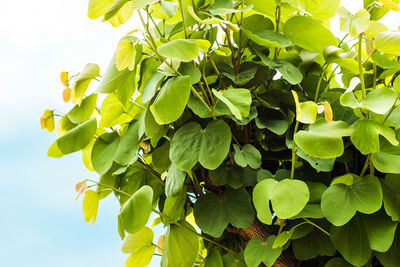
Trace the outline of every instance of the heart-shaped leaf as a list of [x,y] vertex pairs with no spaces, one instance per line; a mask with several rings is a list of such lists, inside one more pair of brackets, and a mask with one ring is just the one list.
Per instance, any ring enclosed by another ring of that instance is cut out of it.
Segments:
[[147,227],[143,227],[141,230],[134,234],[129,234],[125,239],[121,249],[122,253],[129,253],[131,254],[128,258],[125,263],[126,267],[144,267],[149,264],[154,253],[156,248],[153,243],[154,234],[152,230]]
[[264,179],[255,186],[253,192],[253,202],[257,212],[257,216],[264,224],[272,224],[272,215],[269,206],[269,201],[271,201],[272,207],[276,215],[281,219],[288,219],[298,214],[305,206],[309,199],[309,191],[307,186],[303,181],[290,179],[286,179],[279,182],[272,179]]
[[333,121],[329,123],[324,119],[319,119],[313,124],[311,124],[308,131],[301,130],[295,134],[295,141],[302,151],[303,151],[308,155],[312,157],[325,159],[329,158],[338,157],[342,155],[344,151],[344,147],[342,137],[344,136],[348,136],[352,133],[352,129],[343,121]]
[[244,253],[244,257],[246,262],[249,267],[257,267],[260,263],[264,263],[268,267],[272,266],[276,260],[280,255],[282,251],[282,247],[274,248],[272,246],[277,236],[271,235],[267,239],[264,243],[260,238],[254,238],[249,241],[246,246]]
[[234,144],[233,146],[235,151],[234,156],[235,161],[238,165],[242,167],[246,167],[248,164],[251,168],[255,169],[259,168],[261,165],[261,154],[253,145],[249,144],[244,145],[242,149],[240,149],[238,145]]
[[194,122],[187,123],[177,130],[171,141],[170,156],[171,161],[175,163],[178,168],[185,171],[190,172],[191,168],[199,161],[205,168],[213,170],[219,166],[227,156],[231,140],[231,134],[229,126],[224,122],[220,120],[214,120],[207,124],[206,128],[203,130],[199,124]]
[[254,218],[254,212],[251,204],[251,200],[249,195],[244,188],[235,190],[230,188],[227,188],[221,197],[213,193],[208,193],[200,197],[196,202],[194,208],[194,214],[196,223],[203,232],[215,237],[220,237],[230,222],[234,226],[240,228],[247,228],[252,222]]
[[344,183],[335,183],[328,187],[328,188],[323,194],[321,200],[321,205],[322,211],[327,220],[337,227],[345,224],[355,215],[357,211],[368,214],[370,214],[379,210],[382,204],[382,189],[379,181],[375,176],[369,175],[362,177],[352,174],[353,182],[350,186]]

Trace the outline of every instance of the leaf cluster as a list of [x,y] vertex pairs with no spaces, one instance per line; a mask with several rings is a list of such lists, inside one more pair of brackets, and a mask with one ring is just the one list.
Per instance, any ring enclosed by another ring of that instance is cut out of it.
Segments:
[[[89,63],[76,75],[61,74],[65,101],[72,99],[73,108],[59,119],[56,129],[58,138],[48,150],[49,157],[59,157],[81,150],[84,165],[99,176],[98,181],[88,180],[77,185],[78,194],[84,194],[83,207],[85,221],[95,221],[100,201],[112,194],[117,198],[121,206],[118,218],[118,232],[123,240],[122,252],[130,254],[125,263],[127,267],[147,266],[154,255],[162,256],[161,266],[257,266],[262,263],[268,266],[293,266],[300,261],[302,266],[397,266],[400,262],[400,237],[397,228],[400,217],[400,62],[400,33],[390,31],[379,20],[390,10],[398,11],[399,0],[372,1],[364,0],[364,6],[354,15],[342,7],[339,0],[241,0],[90,0],[88,16],[93,19],[101,18],[115,26],[125,23],[133,15],[144,24],[120,40],[108,67],[101,75],[97,64]],[[151,212],[158,215],[152,225],[163,224],[166,232],[155,241],[153,231],[146,226]],[[336,15],[339,19],[344,38],[339,39],[329,30],[329,20]],[[52,131],[55,127],[53,110],[46,110],[41,120],[42,127]],[[92,92],[91,85],[99,80],[96,91]]]

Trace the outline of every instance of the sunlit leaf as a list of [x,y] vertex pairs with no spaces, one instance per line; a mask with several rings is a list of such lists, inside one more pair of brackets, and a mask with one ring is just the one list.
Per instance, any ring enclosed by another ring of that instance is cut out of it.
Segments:
[[82,205],[85,221],[89,223],[91,220],[93,225],[96,219],[99,202],[100,198],[98,193],[92,190],[86,190],[85,195],[83,200]]

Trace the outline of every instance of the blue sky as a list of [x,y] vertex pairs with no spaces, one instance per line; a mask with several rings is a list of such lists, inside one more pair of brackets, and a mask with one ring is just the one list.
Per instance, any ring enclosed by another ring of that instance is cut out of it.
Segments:
[[[134,29],[136,24],[135,17],[125,25],[115,29],[108,24],[90,20],[86,16],[88,0],[49,0],[33,1],[23,0],[21,1],[0,1],[0,9],[4,11],[0,17],[0,152],[1,193],[0,198],[1,219],[0,224],[0,266],[9,267],[17,266],[46,267],[121,266],[127,256],[120,252],[121,241],[117,232],[117,217],[119,206],[116,200],[110,197],[100,203],[98,221],[93,225],[84,222],[81,206],[81,200],[75,201],[76,194],[74,188],[76,183],[85,178],[97,179],[97,175],[85,170],[78,152],[56,160],[45,156],[48,148],[55,138],[55,133],[50,134],[40,129],[39,119],[45,108],[55,108],[61,111],[66,111],[72,107],[62,101],[62,86],[59,80],[59,73],[65,70],[79,71],[88,62],[99,64],[103,73],[120,37]],[[360,1],[347,1],[342,2],[354,13],[362,6]],[[400,15],[392,13],[384,20],[392,29],[396,29],[395,17]],[[158,266],[156,259],[151,266]]]

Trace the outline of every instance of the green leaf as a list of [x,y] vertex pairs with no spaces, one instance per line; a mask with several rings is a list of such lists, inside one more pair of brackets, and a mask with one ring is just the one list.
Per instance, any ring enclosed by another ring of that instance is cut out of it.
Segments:
[[236,89],[230,89],[223,92],[219,92],[214,89],[212,89],[214,95],[221,101],[226,104],[232,113],[237,119],[241,120],[249,115],[250,109],[251,104],[252,100],[250,91],[247,89],[240,89],[234,88]]
[[292,44],[289,38],[284,35],[280,33],[278,33],[272,30],[258,30],[254,31],[244,30],[244,32],[248,38],[252,40],[259,45],[263,46],[272,47],[277,47],[284,48],[289,46]]
[[[389,142],[385,139],[381,137],[379,141],[380,141],[380,148],[379,152],[377,152],[373,153],[371,158],[372,162],[373,163],[375,168],[381,172],[386,173],[400,173],[400,165],[398,164],[392,164],[397,161],[400,160],[400,145],[394,146]],[[399,135],[399,131],[396,136],[396,140]]]
[[170,160],[175,163],[178,168],[185,171],[190,172],[191,168],[199,161],[202,166],[208,169],[213,170],[217,168],[224,160],[228,153],[231,140],[231,134],[229,126],[224,122],[220,120],[214,120],[207,124],[206,128],[203,130],[199,124],[194,122],[189,122],[178,129],[172,138],[170,152]]
[[103,199],[113,192],[114,191],[110,190],[110,187],[115,187],[117,177],[113,175],[114,174],[110,171],[100,176],[99,181],[100,184],[97,185],[97,190],[96,190],[99,194],[99,198],[102,199]]
[[333,243],[336,248],[344,258],[350,263],[357,266],[361,266],[367,263],[371,255],[371,250],[366,232],[364,227],[360,227],[360,218],[356,215],[351,221],[340,227],[332,226],[330,236]]
[[175,59],[184,62],[189,62],[193,60],[199,56],[199,50],[200,48],[196,40],[190,39],[191,40],[183,39],[176,39],[160,46],[157,49],[158,53],[162,56],[171,59]]
[[120,214],[123,226],[126,231],[131,234],[135,234],[143,228],[147,222],[150,214],[152,210],[153,192],[152,188],[148,185],[144,185],[129,198],[129,199],[121,208]]
[[195,260],[199,249],[198,236],[192,232],[196,231],[191,225],[185,222],[181,222],[183,225],[191,230],[178,226],[174,224],[170,224],[167,231],[165,239],[165,244],[162,258],[161,263],[161,267],[189,266],[191,267]]
[[155,149],[152,153],[152,162],[154,166],[154,168],[158,173],[162,173],[166,171],[170,165],[171,163],[170,159],[169,158],[169,151],[170,145],[168,141]]
[[98,18],[104,14],[112,4],[113,4],[114,0],[89,0],[88,12],[88,16],[89,18],[94,20]]
[[100,69],[98,65],[96,64],[88,63],[84,68],[80,74],[76,78],[72,87],[72,103],[80,105],[84,96],[85,93],[91,81],[98,76],[99,76]]
[[317,21],[309,17],[301,16],[294,16],[287,21],[284,25],[283,30],[284,34],[295,44],[303,48],[313,52],[322,53],[324,48],[331,45],[335,46],[339,45],[335,37],[330,31]]
[[209,173],[211,180],[217,185],[228,185],[233,188],[237,189],[243,186],[247,186],[254,185],[256,182],[257,175],[253,169],[248,168],[242,168],[236,165],[230,166],[221,165],[221,166],[214,170],[210,170]]
[[242,167],[246,167],[248,165],[254,169],[258,169],[261,165],[261,154],[253,145],[249,144],[244,145],[241,151],[238,145],[234,144],[233,146],[235,151],[234,156],[235,161],[238,165]]
[[393,221],[399,221],[400,219],[400,187],[397,182],[399,179],[398,175],[395,175],[390,174],[386,175],[385,180],[381,180],[383,194],[383,198],[384,208],[387,214],[391,217]]
[[295,116],[293,112],[289,109],[287,116],[283,111],[279,110],[269,109],[263,109],[257,116],[255,121],[258,128],[262,129],[266,128],[274,133],[278,135],[282,135],[288,130],[292,123]]
[[150,110],[146,110],[145,117],[144,115],[145,123],[145,135],[150,138],[151,138],[151,143],[153,147],[156,147],[159,140],[167,133],[168,129],[168,125],[159,125],[155,120]]
[[303,80],[303,76],[299,69],[291,63],[287,61],[281,60],[276,60],[276,64],[279,64],[276,68],[282,75],[283,78],[289,82],[289,83],[294,85],[299,83]]
[[125,69],[122,71],[118,71],[115,62],[115,57],[113,57],[107,68],[106,72],[105,72],[97,89],[97,92],[102,93],[111,93],[117,90],[123,90],[127,87],[132,87],[133,82],[134,84],[136,74],[135,71],[130,71],[129,69]]
[[136,50],[135,46],[136,42],[136,38],[123,38],[118,44],[117,49],[115,55],[115,60],[116,66],[118,71],[121,71],[127,68],[132,72],[135,68],[137,64],[136,59]]
[[306,124],[311,124],[315,122],[316,120],[318,109],[318,107],[316,103],[312,101],[308,101],[300,103],[300,115],[298,119],[297,117],[298,121],[299,121]]
[[380,262],[383,266],[388,267],[397,267],[399,262],[400,262],[400,241],[397,235],[392,246],[387,252],[383,253],[378,252],[374,253]]
[[336,250],[331,241],[329,236],[319,230],[314,230],[304,237],[298,239],[292,240],[292,246],[295,257],[299,260],[308,260],[314,258],[318,256],[333,256]]
[[302,130],[294,135],[296,144],[303,151],[308,155],[315,158],[320,158],[325,159],[342,156],[344,148],[342,137],[344,136],[348,136],[352,133],[352,129],[343,121],[333,121],[329,123],[324,119],[318,119],[315,123],[310,125],[309,131]]
[[400,32],[394,32],[384,31],[386,32],[381,32],[376,35],[374,39],[375,47],[378,51],[389,54],[400,56]]
[[369,120],[359,120],[354,123],[354,129],[351,135],[351,140],[356,148],[363,154],[365,155],[376,152],[380,151],[379,135],[381,135],[387,139],[391,144],[395,146],[400,145],[393,130],[375,121]]
[[155,3],[156,2],[158,1],[156,0],[134,0],[136,1],[132,1],[131,5],[133,9],[141,9],[147,6],[147,5],[151,5]]
[[357,211],[368,214],[378,211],[382,205],[382,190],[378,179],[372,175],[368,175],[360,178],[359,176],[353,175],[353,185],[350,186],[340,183],[333,184],[322,194],[321,205],[322,211],[327,220],[337,227],[345,224],[355,215]]
[[[184,218],[185,205],[187,197],[186,190],[185,186],[184,188],[183,186],[183,190],[180,191],[179,194],[173,197],[167,197],[164,203],[164,206],[162,212],[167,216],[177,221],[178,221]],[[169,222],[168,220],[165,224],[166,224],[170,223]]]
[[78,124],[82,123],[90,119],[94,112],[96,105],[97,98],[97,94],[91,94],[91,95],[83,99],[83,100],[80,105],[76,105],[68,112],[66,116],[71,120],[71,122]]
[[394,90],[386,87],[382,87],[372,91],[368,93],[365,100],[360,103],[357,100],[353,92],[348,92],[344,94],[340,97],[340,101],[343,106],[349,107],[353,109],[358,108],[362,108],[373,111],[378,114],[384,114],[388,112],[396,101],[397,95]]
[[104,20],[106,21],[114,17],[126,3],[127,3],[131,0],[115,0],[111,7],[107,10],[104,16]]
[[365,9],[361,9],[354,15],[353,15],[343,7],[339,7],[337,11],[340,23],[340,29],[341,31],[349,33],[352,37],[356,37],[357,36],[368,29],[370,21],[370,16],[369,12]]
[[210,254],[209,254],[205,260],[205,267],[224,267],[224,266],[220,252],[219,253],[218,249],[214,248]]
[[125,239],[121,249],[122,253],[129,253],[131,254],[128,258],[125,263],[126,267],[143,267],[149,265],[156,248],[153,244],[153,240],[154,236],[153,231],[147,227],[143,227],[141,230],[134,234],[129,234]]
[[238,85],[243,85],[247,83],[254,78],[257,71],[257,68],[252,68],[241,71],[236,75],[233,73],[233,69],[230,68],[223,71],[220,73],[222,74],[230,79],[234,83]]
[[142,124],[143,124],[141,120],[134,120],[129,126],[125,133],[121,137],[114,155],[114,161],[121,165],[129,165],[136,161],[138,156],[138,152],[140,145],[140,140],[144,130]]
[[235,267],[247,267],[247,265],[245,262],[243,254],[243,251],[236,255],[236,256],[231,253],[228,253],[223,256],[223,260],[224,266]]
[[302,8],[309,13],[311,13],[313,18],[320,20],[326,20],[330,19],[335,15],[336,11],[336,10],[339,6],[340,2],[340,0],[321,0],[317,1],[311,0],[300,0],[299,3]]
[[386,87],[382,87],[368,93],[365,100],[362,103],[362,107],[365,107],[370,110],[378,114],[384,114],[389,111],[391,107],[395,104],[397,96],[397,95],[394,90],[391,89]]
[[201,77],[201,73],[199,69],[191,62],[187,62],[189,63],[182,63],[179,68],[178,70],[182,75],[186,75],[190,76],[192,86],[193,84],[197,84],[200,81]]
[[393,221],[387,216],[381,211],[370,215],[360,215],[360,219],[366,232],[369,242],[371,249],[380,252],[386,252],[391,246],[395,237],[395,233],[398,223]]
[[321,159],[312,157],[309,156],[300,149],[298,149],[296,153],[299,157],[305,160],[318,172],[322,171],[323,172],[328,172],[332,170],[333,169],[336,158]]
[[[103,21],[108,21],[113,27],[117,27],[122,24],[123,24],[131,17],[133,13],[133,9],[130,1],[122,0],[116,0],[113,5],[106,13],[103,19]],[[105,19],[106,16],[108,12],[116,3],[120,3],[121,7],[118,8],[118,9],[112,17],[108,19]]]
[[381,67],[382,68],[389,69],[394,68],[399,66],[399,64],[397,61],[395,56],[381,53],[379,52],[374,52],[371,56],[372,60],[373,59],[377,66]]
[[279,182],[272,179],[266,179],[261,181],[254,187],[253,194],[253,202],[257,212],[257,216],[260,220],[262,222],[266,224],[271,224],[272,220],[271,212],[269,209],[269,201],[271,201],[272,207],[278,218],[283,219],[288,219],[298,214],[305,206],[309,199],[309,191],[307,186],[303,181],[290,179],[285,179]]
[[353,267],[353,265],[352,265],[347,262],[342,258],[337,257],[328,261],[324,266],[325,267]]
[[264,243],[260,238],[253,238],[248,242],[244,251],[244,257],[246,262],[249,267],[257,267],[260,263],[264,263],[268,267],[272,266],[276,260],[282,252],[282,247],[277,248],[273,248],[272,246],[277,236],[271,235],[267,239]]
[[221,197],[213,193],[208,193],[200,197],[196,202],[193,210],[196,223],[203,232],[215,237],[220,237],[229,223],[238,228],[248,228],[254,219],[254,214],[250,197],[244,188],[235,190],[228,187],[225,191],[223,196]]
[[96,118],[93,118],[75,127],[63,135],[55,141],[60,152],[65,155],[74,152],[78,151],[82,149],[89,144],[95,134],[97,127],[97,123]]
[[98,138],[94,144],[92,150],[91,159],[93,167],[96,171],[98,173],[101,175],[105,173],[110,169],[112,165],[114,160],[114,156],[118,147],[118,144],[120,139],[118,133],[105,133]]
[[276,238],[273,243],[272,248],[280,248],[282,247],[288,242],[292,235],[294,231],[297,227],[293,227],[288,231],[282,231]]
[[167,197],[173,197],[178,195],[182,190],[185,181],[186,175],[186,173],[177,168],[175,164],[173,162],[168,170],[168,174],[165,181],[165,193]]
[[179,77],[174,77],[168,80],[161,89],[159,93],[150,108],[155,120],[159,124],[168,124],[173,122],[177,120],[182,114],[185,108],[190,96],[190,90],[191,84],[189,76],[181,76]]

